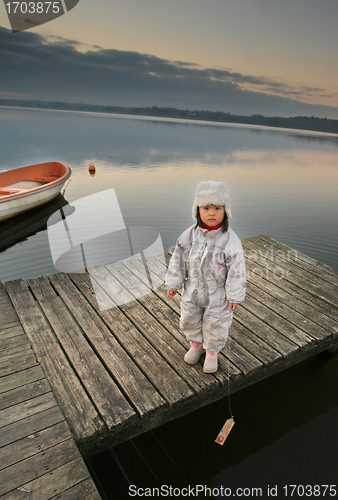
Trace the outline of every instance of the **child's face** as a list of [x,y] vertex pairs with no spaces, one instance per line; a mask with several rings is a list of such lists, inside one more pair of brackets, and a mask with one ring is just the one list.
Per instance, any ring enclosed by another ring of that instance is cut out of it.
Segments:
[[202,222],[207,225],[211,227],[217,226],[218,225],[222,223],[225,214],[225,210],[224,206],[207,205],[209,206],[199,207],[199,212]]

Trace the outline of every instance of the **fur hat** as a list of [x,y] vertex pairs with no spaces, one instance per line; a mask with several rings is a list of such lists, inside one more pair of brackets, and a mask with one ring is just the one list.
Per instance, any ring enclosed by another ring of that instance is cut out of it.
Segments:
[[229,192],[227,186],[222,181],[218,182],[212,180],[208,181],[203,181],[198,184],[196,188],[194,201],[192,209],[192,213],[193,219],[197,219],[197,207],[201,207],[209,205],[221,206],[225,206],[225,211],[229,220],[231,217],[231,213]]

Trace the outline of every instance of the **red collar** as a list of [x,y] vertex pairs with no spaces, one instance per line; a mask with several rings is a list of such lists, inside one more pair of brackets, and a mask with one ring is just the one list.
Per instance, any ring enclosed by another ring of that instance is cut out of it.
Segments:
[[205,226],[201,229],[206,229],[207,231],[218,230],[221,226],[223,224],[217,224],[219,225],[215,226],[212,227],[205,224],[203,225]]

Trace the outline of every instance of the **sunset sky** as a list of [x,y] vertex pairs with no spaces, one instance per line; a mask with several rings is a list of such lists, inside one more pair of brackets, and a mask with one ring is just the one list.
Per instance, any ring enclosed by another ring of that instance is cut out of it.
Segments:
[[12,33],[4,5],[0,5],[0,98],[20,98],[131,106],[171,106],[181,108],[219,110],[232,113],[274,115],[312,115],[338,119],[338,71],[337,58],[338,36],[338,0],[196,0],[80,0],[77,6],[61,17],[38,27],[18,33]]

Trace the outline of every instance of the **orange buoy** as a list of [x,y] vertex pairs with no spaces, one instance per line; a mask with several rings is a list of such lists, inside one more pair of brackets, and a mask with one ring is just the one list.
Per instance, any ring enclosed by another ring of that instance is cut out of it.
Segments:
[[96,171],[95,165],[92,163],[90,163],[89,166],[89,172],[91,176],[94,176]]

